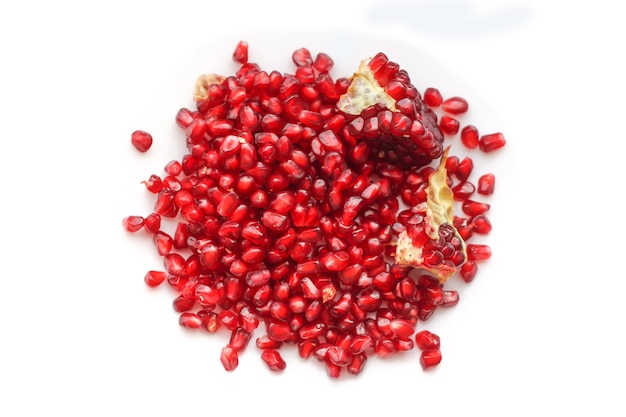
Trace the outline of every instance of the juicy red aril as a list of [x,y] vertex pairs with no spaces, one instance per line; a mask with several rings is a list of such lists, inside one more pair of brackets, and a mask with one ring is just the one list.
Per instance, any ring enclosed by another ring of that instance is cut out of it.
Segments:
[[474,261],[481,261],[486,260],[490,258],[492,254],[491,249],[488,245],[480,244],[468,244],[467,249],[468,259]]
[[478,131],[476,127],[472,125],[467,125],[461,129],[461,134],[460,138],[463,145],[469,149],[476,149],[479,145],[479,135]]
[[468,102],[464,99],[460,97],[456,97],[451,97],[443,101],[441,105],[442,110],[448,113],[456,115],[462,114],[468,111]]
[[237,45],[235,50],[233,54],[233,60],[238,63],[242,64],[246,64],[248,61],[248,43],[244,41],[240,41]]
[[430,107],[434,108],[438,107],[442,104],[443,100],[441,94],[438,89],[430,87],[425,89],[424,94],[424,102]]
[[481,136],[478,145],[480,150],[487,153],[494,151],[501,148],[505,146],[506,142],[503,133],[495,133]]
[[131,143],[138,151],[143,152],[147,152],[151,148],[153,141],[151,134],[142,130],[136,130],[131,135]]
[[437,335],[427,330],[422,330],[415,335],[415,339],[417,347],[422,350],[429,349],[439,349],[440,345],[440,337]]
[[427,369],[433,367],[437,365],[441,362],[442,357],[441,352],[438,348],[430,348],[422,351],[420,358],[420,362],[423,369]]
[[144,223],[144,218],[140,216],[127,216],[129,217],[124,218],[122,223],[125,229],[130,232],[135,232],[139,230],[143,227]]
[[[437,88],[427,88],[422,95],[412,83],[407,72],[381,52],[367,63],[379,84],[395,102],[395,112],[378,103],[353,116],[338,109],[337,102],[350,86],[351,78],[333,79],[329,72],[334,64],[329,55],[320,52],[313,58],[309,50],[300,47],[291,57],[297,68],[291,73],[264,70],[248,60],[248,43],[238,42],[231,57],[240,67],[233,76],[207,76],[200,81],[195,109],[179,109],[174,122],[182,129],[189,153],[164,165],[165,176],[152,175],[143,183],[156,202],[149,216],[127,216],[122,224],[129,233],[144,228],[163,260],[164,271],[148,271],[143,280],[152,288],[165,282],[177,292],[173,305],[182,327],[231,334],[219,357],[226,371],[238,367],[238,356],[247,346],[253,332],[262,325],[266,334],[255,339],[263,360],[272,371],[285,370],[285,362],[278,352],[283,345],[296,344],[301,358],[315,357],[323,363],[331,377],[339,377],[344,370],[356,375],[362,371],[369,355],[384,357],[419,347],[424,369],[440,362],[439,337],[423,330],[414,335],[417,322],[429,319],[438,308],[458,304],[459,292],[446,289],[436,278],[393,263],[398,235],[405,230],[415,246],[422,247],[423,264],[437,268],[457,268],[461,278],[469,283],[477,272],[476,263],[492,256],[488,245],[463,245],[461,238],[490,233],[491,225],[485,214],[491,205],[471,199],[475,191],[484,196],[493,193],[494,177],[489,173],[479,179],[476,187],[469,181],[475,166],[472,159],[449,155],[446,162],[447,180],[463,213],[451,219],[459,234],[448,224],[439,225],[436,239],[430,235],[429,217],[421,215],[428,195],[429,180],[444,149],[444,141],[459,131],[461,125],[453,116],[467,112],[467,101],[456,96],[443,100]],[[477,128],[468,124],[460,132],[464,147],[488,152],[503,146],[504,139],[496,134],[479,137]]]
[[159,271],[151,271],[147,272],[144,278],[145,283],[150,287],[154,287],[153,288],[158,286],[165,281],[167,275],[165,272]]
[[460,124],[458,120],[449,116],[443,115],[439,122],[439,126],[441,130],[444,134],[452,136],[458,133],[460,126]]
[[239,363],[237,350],[230,346],[225,346],[221,352],[220,359],[223,366],[226,371],[232,371],[237,368]]
[[478,185],[477,190],[478,193],[484,195],[489,195],[493,194],[495,185],[495,178],[494,174],[488,173],[490,174],[485,174],[480,177],[478,181]]
[[261,357],[263,361],[264,361],[271,371],[281,371],[286,368],[286,364],[279,352],[275,350],[271,349],[266,349],[261,353]]

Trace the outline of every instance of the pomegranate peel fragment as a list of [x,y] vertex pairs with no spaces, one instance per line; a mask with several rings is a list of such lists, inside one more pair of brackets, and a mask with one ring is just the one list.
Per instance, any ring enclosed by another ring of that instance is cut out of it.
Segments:
[[377,104],[381,104],[391,111],[396,111],[395,100],[384,90],[375,77],[374,73],[370,68],[368,64],[370,58],[362,60],[360,66],[351,78],[351,82],[346,93],[341,95],[337,104],[337,108],[345,113],[353,115],[359,115],[364,109]]
[[[431,240],[438,240],[440,236],[440,228],[445,225],[452,230],[455,236],[459,239],[464,262],[467,258],[466,246],[464,241],[453,224],[454,217],[453,204],[455,195],[447,183],[446,161],[449,147],[444,150],[438,168],[430,175],[426,191],[427,199],[425,205],[422,209],[425,214],[425,232]],[[414,240],[405,229],[399,235],[396,243],[395,262],[400,265],[405,265],[423,269],[434,275],[442,284],[451,277],[462,263],[454,266],[442,262],[434,266],[427,265],[424,258],[424,247],[415,245]]]
[[206,75],[201,75],[197,78],[195,86],[195,90],[193,96],[194,100],[197,102],[205,100],[209,97],[209,86],[215,84],[221,84],[225,80],[224,76],[216,74],[204,74]]

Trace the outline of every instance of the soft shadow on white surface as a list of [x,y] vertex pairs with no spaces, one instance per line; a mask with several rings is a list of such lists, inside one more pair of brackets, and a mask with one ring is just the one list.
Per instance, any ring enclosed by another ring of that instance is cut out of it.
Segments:
[[491,7],[481,7],[475,2],[464,0],[423,1],[413,2],[402,0],[382,3],[371,6],[366,13],[367,18],[383,23],[388,23],[394,26],[402,26],[423,34],[443,36],[469,36],[490,35],[517,27],[526,23],[533,17],[529,6],[523,3],[511,4],[504,3]]

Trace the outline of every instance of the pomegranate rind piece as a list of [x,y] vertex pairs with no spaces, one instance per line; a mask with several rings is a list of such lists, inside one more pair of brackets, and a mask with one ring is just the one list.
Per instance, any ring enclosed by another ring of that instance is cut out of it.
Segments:
[[[428,186],[426,190],[427,199],[425,205],[425,218],[427,227],[426,232],[431,239],[437,239],[439,235],[439,227],[445,224],[450,225],[461,242],[464,259],[467,259],[466,244],[453,224],[454,214],[453,208],[454,194],[447,182],[446,161],[449,147],[443,153],[438,168],[430,175]],[[414,246],[411,238],[405,230],[399,234],[396,244],[395,260],[396,264],[409,266],[426,270],[438,279],[440,283],[444,283],[456,272],[457,268],[446,265],[441,265],[431,268],[424,265],[422,256],[423,248]]]
[[215,84],[221,84],[225,80],[224,76],[217,74],[203,74],[197,78],[193,97],[196,102],[199,102],[207,99],[209,95],[209,86]]
[[337,108],[346,114],[359,115],[365,109],[377,104],[381,104],[391,111],[396,111],[395,101],[383,88],[376,79],[374,73],[368,65],[370,58],[361,61],[360,66],[351,78],[351,82],[345,94],[341,95],[337,103]]

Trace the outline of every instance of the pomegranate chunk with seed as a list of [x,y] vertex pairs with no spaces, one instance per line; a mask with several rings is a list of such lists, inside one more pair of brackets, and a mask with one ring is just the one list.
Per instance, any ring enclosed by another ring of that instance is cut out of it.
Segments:
[[[495,175],[488,173],[475,180],[478,162],[464,155],[451,155],[449,143],[459,133],[465,151],[476,148],[489,153],[505,145],[502,133],[479,136],[475,125],[459,126],[470,106],[465,99],[453,95],[445,100],[434,86],[420,92],[409,77],[409,72],[382,52],[362,61],[351,76],[333,78],[330,73],[335,61],[325,53],[301,48],[291,53],[292,71],[268,70],[249,60],[249,44],[242,40],[235,45],[231,58],[239,68],[232,74],[199,75],[193,95],[195,106],[178,110],[172,123],[178,126],[188,153],[166,163],[161,174],[152,174],[143,183],[155,205],[147,215],[130,215],[121,220],[125,231],[148,237],[164,265],[163,271],[148,271],[143,280],[151,289],[164,283],[175,292],[172,304],[182,326],[205,334],[220,333],[229,340],[218,357],[226,371],[234,371],[255,330],[263,334],[254,341],[264,363],[274,372],[284,371],[287,364],[279,352],[283,346],[296,345],[301,358],[317,358],[332,378],[361,373],[370,357],[382,358],[419,348],[422,368],[429,369],[441,362],[440,337],[419,327],[442,308],[452,307],[460,301],[460,291],[447,288],[449,278],[472,282],[478,270],[477,264],[492,257],[489,245],[466,242],[474,236],[483,238],[491,232],[490,210],[492,203],[481,200],[494,192]],[[151,148],[152,136],[140,129],[131,135],[131,142],[141,153]]]

